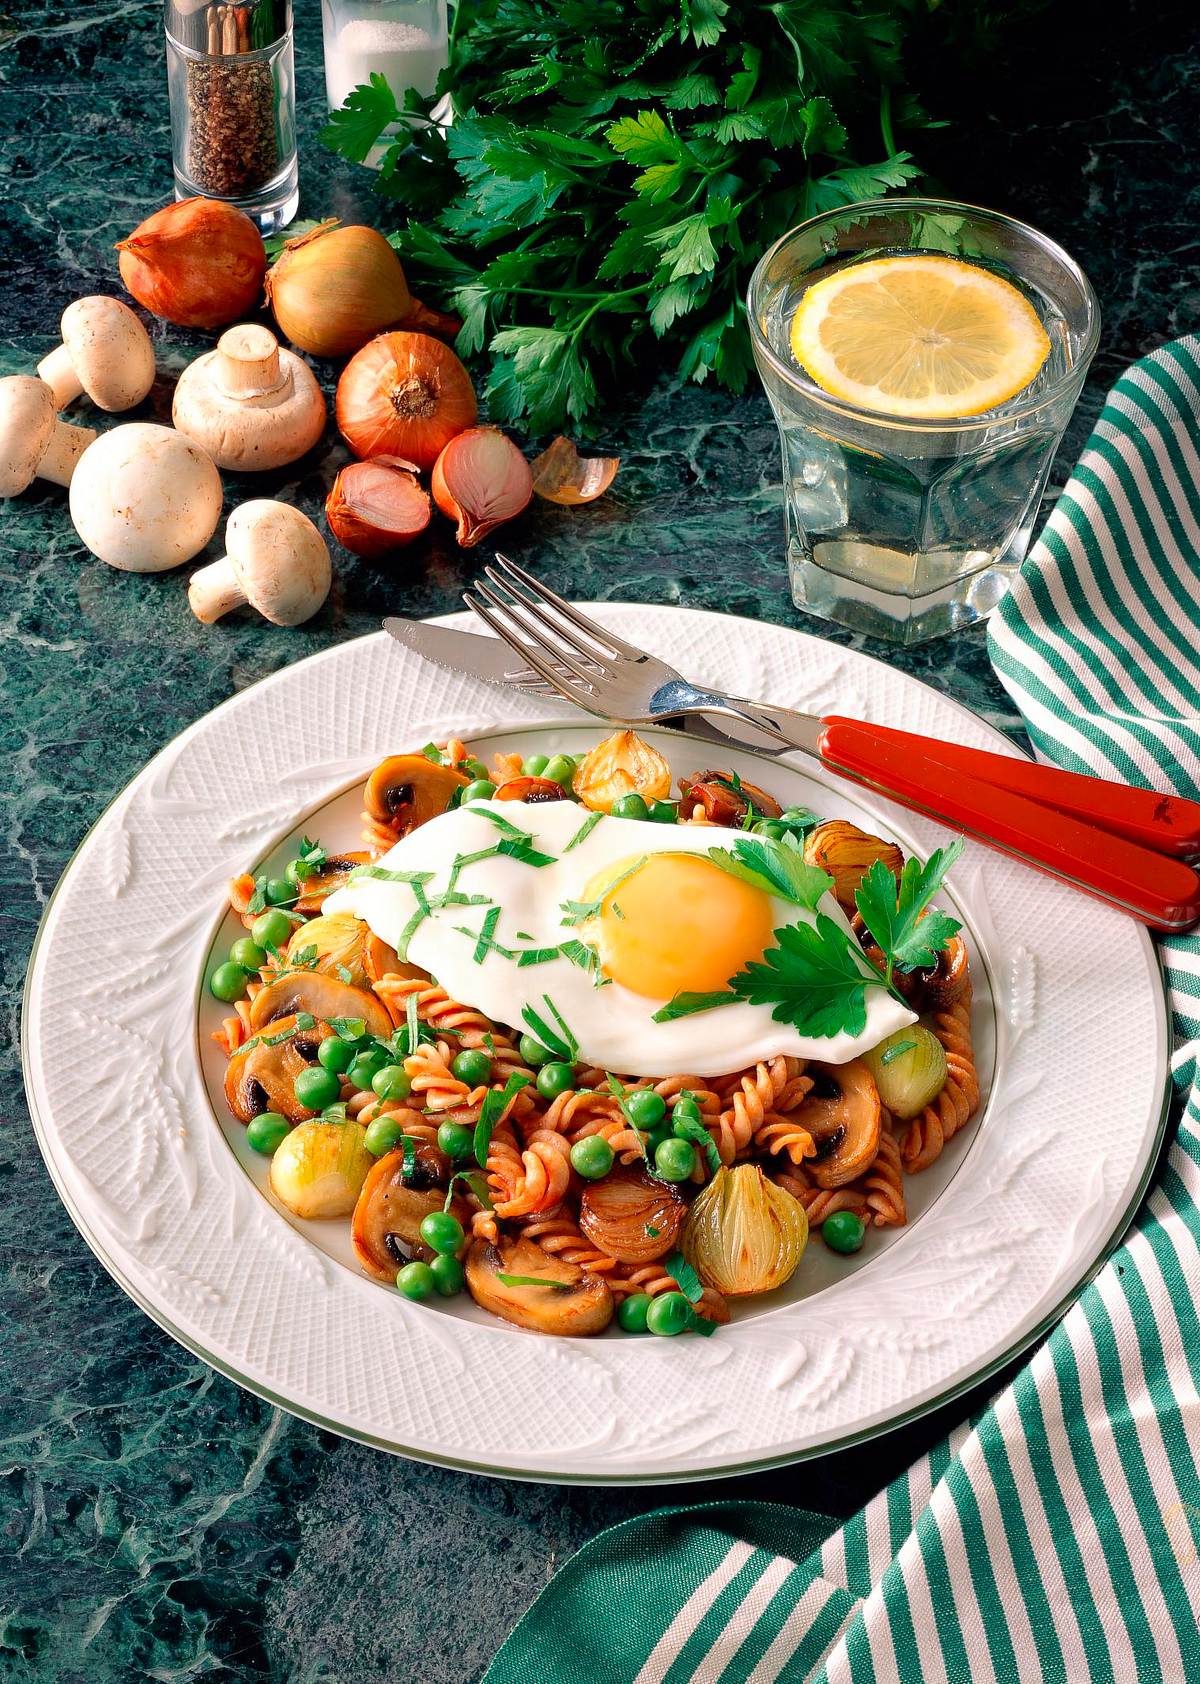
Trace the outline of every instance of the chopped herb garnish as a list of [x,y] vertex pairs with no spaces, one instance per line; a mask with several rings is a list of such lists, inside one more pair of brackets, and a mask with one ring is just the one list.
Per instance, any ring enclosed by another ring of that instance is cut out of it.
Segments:
[[404,1133],[397,1142],[402,1152],[401,1179],[406,1182],[411,1179],[415,1168],[415,1139]]
[[590,814],[570,840],[564,846],[563,853],[568,852],[581,843],[587,838],[605,815],[598,811]]
[[644,854],[636,859],[606,886],[601,896],[592,901],[582,902],[568,899],[560,904],[560,910],[567,915],[563,918],[564,923],[576,925],[588,919],[598,916],[602,909],[604,900],[633,875],[646,863],[648,856]]
[[560,1052],[563,1057],[572,1062],[578,1057],[579,1044],[549,995],[544,993],[543,1001],[556,1023],[558,1030],[548,1030],[547,1025],[529,1006],[523,1007],[523,1015],[545,1046]]
[[316,1018],[312,1013],[304,1011],[297,1014],[296,1025],[298,1031],[310,1031],[314,1029],[316,1025]]
[[716,1332],[718,1324],[711,1319],[700,1314],[693,1308],[688,1324],[688,1329],[692,1332],[705,1337],[713,1336]]
[[505,837],[497,844],[496,851],[499,855],[515,858],[520,862],[538,868],[554,863],[554,857],[539,851],[533,845],[532,838],[525,832],[518,837]]
[[479,1171],[475,1170],[453,1172],[449,1179],[442,1211],[449,1211],[455,1195],[455,1189],[458,1182],[465,1182],[472,1191],[476,1192],[476,1182],[479,1177]]
[[882,1066],[888,1066],[897,1058],[917,1047],[917,1041],[907,1039],[887,1049],[881,1056],[880,1062]]
[[481,1169],[486,1169],[488,1149],[492,1133],[520,1089],[528,1085],[532,1079],[528,1073],[513,1071],[503,1089],[493,1088],[488,1091],[482,1103],[480,1115],[475,1126],[473,1145],[475,1159]]
[[413,991],[408,997],[406,1005],[406,1019],[407,1039],[406,1056],[415,1051],[420,1042],[420,1032],[421,1026],[419,1021],[417,992]]
[[335,968],[339,980],[348,985],[352,982],[352,973],[346,966],[338,964]]
[[518,956],[518,969],[552,961],[562,957],[562,949],[560,946],[523,949]]
[[347,1109],[345,1101],[338,1101],[324,1108],[320,1114],[320,1119],[324,1121],[337,1122],[345,1122],[347,1118]]
[[644,1225],[644,1231],[647,1237],[652,1238],[656,1238],[660,1237],[660,1229],[651,1224]]
[[293,862],[293,868],[298,879],[304,881],[316,874],[327,861],[327,853],[319,842],[313,842],[305,835],[301,840],[297,856]]
[[627,1091],[617,1077],[611,1073],[606,1074],[606,1084],[617,1099],[619,1107],[627,1125],[633,1132],[636,1139],[643,1159],[648,1169],[652,1171],[645,1133],[638,1127],[629,1108]]
[[504,1285],[511,1288],[522,1287],[540,1287],[561,1291],[570,1290],[570,1283],[536,1277],[502,1273],[498,1273],[496,1278]]
[[565,958],[590,974],[594,979],[598,978],[600,966],[599,955],[593,948],[575,939],[570,939],[560,945],[558,951]]
[[348,882],[366,879],[410,884],[415,888],[429,883],[435,874],[431,871],[396,870],[376,865],[368,864],[355,867],[349,874]]
[[701,1149],[705,1157],[710,1173],[715,1176],[722,1166],[722,1161],[715,1140],[702,1121],[690,1119],[686,1116],[675,1115],[672,1120],[672,1130],[675,1136],[686,1139]]
[[[411,884],[417,904],[416,908],[402,931],[396,946],[397,956],[403,963],[408,960],[408,945],[420,924],[430,915],[431,908],[424,891],[423,882],[414,880]],[[429,874],[425,874],[424,881],[428,881]]]
[[489,810],[479,812],[478,816],[485,818],[507,837],[527,837],[528,833],[501,815]]
[[353,1018],[342,1016],[329,1019],[329,1025],[342,1040],[355,1041],[362,1039],[366,1033],[366,1026],[364,1018]]
[[476,964],[482,964],[493,944],[492,939],[500,918],[501,908],[493,904],[485,914],[473,954],[473,959]]
[[318,951],[315,945],[298,950],[295,955],[289,956],[288,964],[290,969],[310,969],[315,967],[318,961]]
[[669,1254],[663,1264],[664,1269],[675,1281],[680,1290],[692,1305],[699,1302],[703,1295],[703,1286],[696,1272],[679,1251]]
[[447,764],[442,749],[435,743],[430,741],[422,748],[421,752],[426,759],[439,766]]
[[683,1017],[710,1010],[736,1002],[739,996],[728,990],[707,992],[679,992],[665,1005],[652,1015],[652,1021],[658,1023],[670,1022]]

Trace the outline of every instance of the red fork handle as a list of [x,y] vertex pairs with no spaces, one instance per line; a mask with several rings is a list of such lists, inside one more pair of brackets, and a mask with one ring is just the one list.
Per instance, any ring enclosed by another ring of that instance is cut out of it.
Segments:
[[[1200,875],[1182,860],[1144,845],[1143,839],[1159,835],[1154,818],[1162,801],[1183,811],[1169,812],[1164,826],[1168,839],[1178,845],[1183,837],[1195,834],[1196,803],[1158,796],[982,751],[957,748],[904,732],[834,717],[824,720],[819,749],[821,761],[835,771],[987,843],[1122,909],[1150,927],[1169,932],[1186,929],[1200,918]],[[1057,802],[1041,779],[1024,784],[1027,773],[1049,773],[1061,796]],[[1136,796],[1134,819],[1116,796]],[[1101,826],[1115,820],[1124,827],[1121,835]],[[1079,789],[1078,785],[1095,785],[1107,796]]]

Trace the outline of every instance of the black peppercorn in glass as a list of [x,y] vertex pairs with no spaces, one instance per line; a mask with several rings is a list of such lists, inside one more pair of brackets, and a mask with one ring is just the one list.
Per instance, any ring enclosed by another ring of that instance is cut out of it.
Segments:
[[250,215],[265,234],[281,229],[294,217],[298,204],[293,47],[291,0],[236,0],[219,4],[193,0],[165,0],[165,28],[176,198],[200,196],[230,202]]

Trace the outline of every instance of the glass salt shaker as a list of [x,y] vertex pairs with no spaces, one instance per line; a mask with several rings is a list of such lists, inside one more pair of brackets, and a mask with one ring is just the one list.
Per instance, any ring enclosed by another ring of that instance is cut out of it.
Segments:
[[324,59],[329,109],[337,110],[354,88],[368,82],[372,72],[384,75],[399,105],[403,105],[405,92],[412,87],[424,96],[433,96],[439,72],[447,66],[449,58],[447,0],[322,0]]
[[264,233],[274,232],[290,223],[299,205],[291,0],[234,0],[230,3],[207,3],[203,0],[165,0],[165,31],[176,198],[199,196],[231,202],[250,216]]

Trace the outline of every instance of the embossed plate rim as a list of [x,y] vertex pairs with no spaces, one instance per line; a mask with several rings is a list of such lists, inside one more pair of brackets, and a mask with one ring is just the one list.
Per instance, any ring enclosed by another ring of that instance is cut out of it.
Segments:
[[[277,1384],[254,1363],[231,1361],[214,1341],[196,1334],[197,1315],[183,1302],[174,1302],[157,1287],[148,1291],[142,1270],[154,1266],[128,1253],[128,1239],[118,1234],[110,1246],[105,1239],[104,1193],[80,1196],[78,1165],[72,1165],[58,1135],[58,1115],[39,1090],[42,1074],[32,1038],[39,1005],[36,983],[45,965],[45,936],[61,891],[74,879],[87,846],[86,838],[51,899],[38,935],[27,984],[24,1055],[37,1135],[56,1187],[92,1249],[132,1298],[175,1338],[224,1373],[269,1399],[319,1424],[384,1448],[468,1470],[507,1476],[589,1483],[658,1483],[722,1475],[796,1460],[861,1441],[939,1405],[1002,1366],[1053,1322],[1117,1239],[1135,1210],[1151,1174],[1164,1124],[1167,1089],[1165,1000],[1150,940],[1138,931],[1142,967],[1153,981],[1153,1001],[1146,995],[1144,1005],[1153,1006],[1160,1056],[1155,1062],[1155,1074],[1161,1078],[1157,1116],[1147,1118],[1139,1149],[1123,1182],[1131,1190],[1117,1211],[1106,1205],[1107,1219],[1088,1235],[1087,1257],[1074,1257],[1061,1292],[1034,1324],[995,1344],[983,1362],[921,1396],[898,1397],[884,1416],[837,1427],[830,1419],[816,1437],[803,1442],[777,1440],[713,1455],[699,1445],[697,1455],[669,1455],[660,1446],[639,1452],[636,1445],[609,1450],[602,1442],[564,1451],[548,1445],[539,1457],[495,1453],[489,1445],[482,1455],[477,1445],[447,1442],[432,1446],[415,1433],[406,1440],[392,1431],[378,1431],[369,1419],[347,1419],[335,1409],[315,1407],[292,1387]],[[621,630],[654,646],[656,626],[659,640],[681,660],[680,636],[690,651],[704,649],[706,624],[712,638],[736,636],[736,654],[769,665],[776,660],[783,676],[775,678],[775,691],[790,690],[797,675],[803,678],[811,664],[819,670],[832,664],[839,683],[848,683],[861,662],[863,687],[889,693],[888,707],[906,692],[915,707],[924,691],[927,708],[959,715],[967,733],[1013,750],[995,730],[958,703],[873,659],[782,628],[699,611],[637,605],[596,604],[591,609],[602,617],[610,613]],[[372,638],[323,651],[306,661],[295,663],[218,707],[168,745],[111,804],[88,836],[94,839],[119,806],[140,787],[148,787],[165,766],[164,791],[191,738],[212,728],[213,721],[243,700],[248,693],[260,693],[268,686],[295,683],[289,675],[302,672],[310,682],[315,668],[333,663],[336,682],[338,664],[357,650],[370,663]],[[585,1377],[602,1396],[619,1385],[622,1366],[617,1358],[605,1359],[604,1350],[619,1342],[605,1341],[582,1361],[569,1351],[559,1363],[548,1350],[540,1361],[553,1380],[557,1368],[569,1372],[573,1387]],[[731,1375],[697,1362],[697,1389],[720,1387]],[[491,707],[495,730],[520,728],[523,710]],[[455,700],[458,717],[488,705],[483,690],[473,686],[472,700]],[[747,1348],[727,1348],[731,1369],[752,1358]],[[1039,898],[1071,893],[1039,882]],[[728,655],[721,681],[732,683],[733,652]],[[851,1357],[866,1365],[877,1357],[855,1350]],[[788,1348],[799,1342],[803,1329],[793,1329]],[[445,617],[449,623],[470,624],[465,616]],[[539,702],[541,721],[554,715]],[[779,699],[811,701],[811,695],[788,696]],[[684,1353],[676,1346],[673,1373]],[[661,1368],[662,1347],[650,1367]],[[393,734],[398,728],[394,717],[385,723]],[[303,797],[296,795],[296,813],[302,812]],[[427,705],[424,691],[414,707]],[[1087,904],[1077,899],[1069,904],[1078,909]],[[887,805],[868,798],[876,809]],[[626,1363],[625,1382],[632,1385]],[[526,698],[527,710],[536,705]]]

